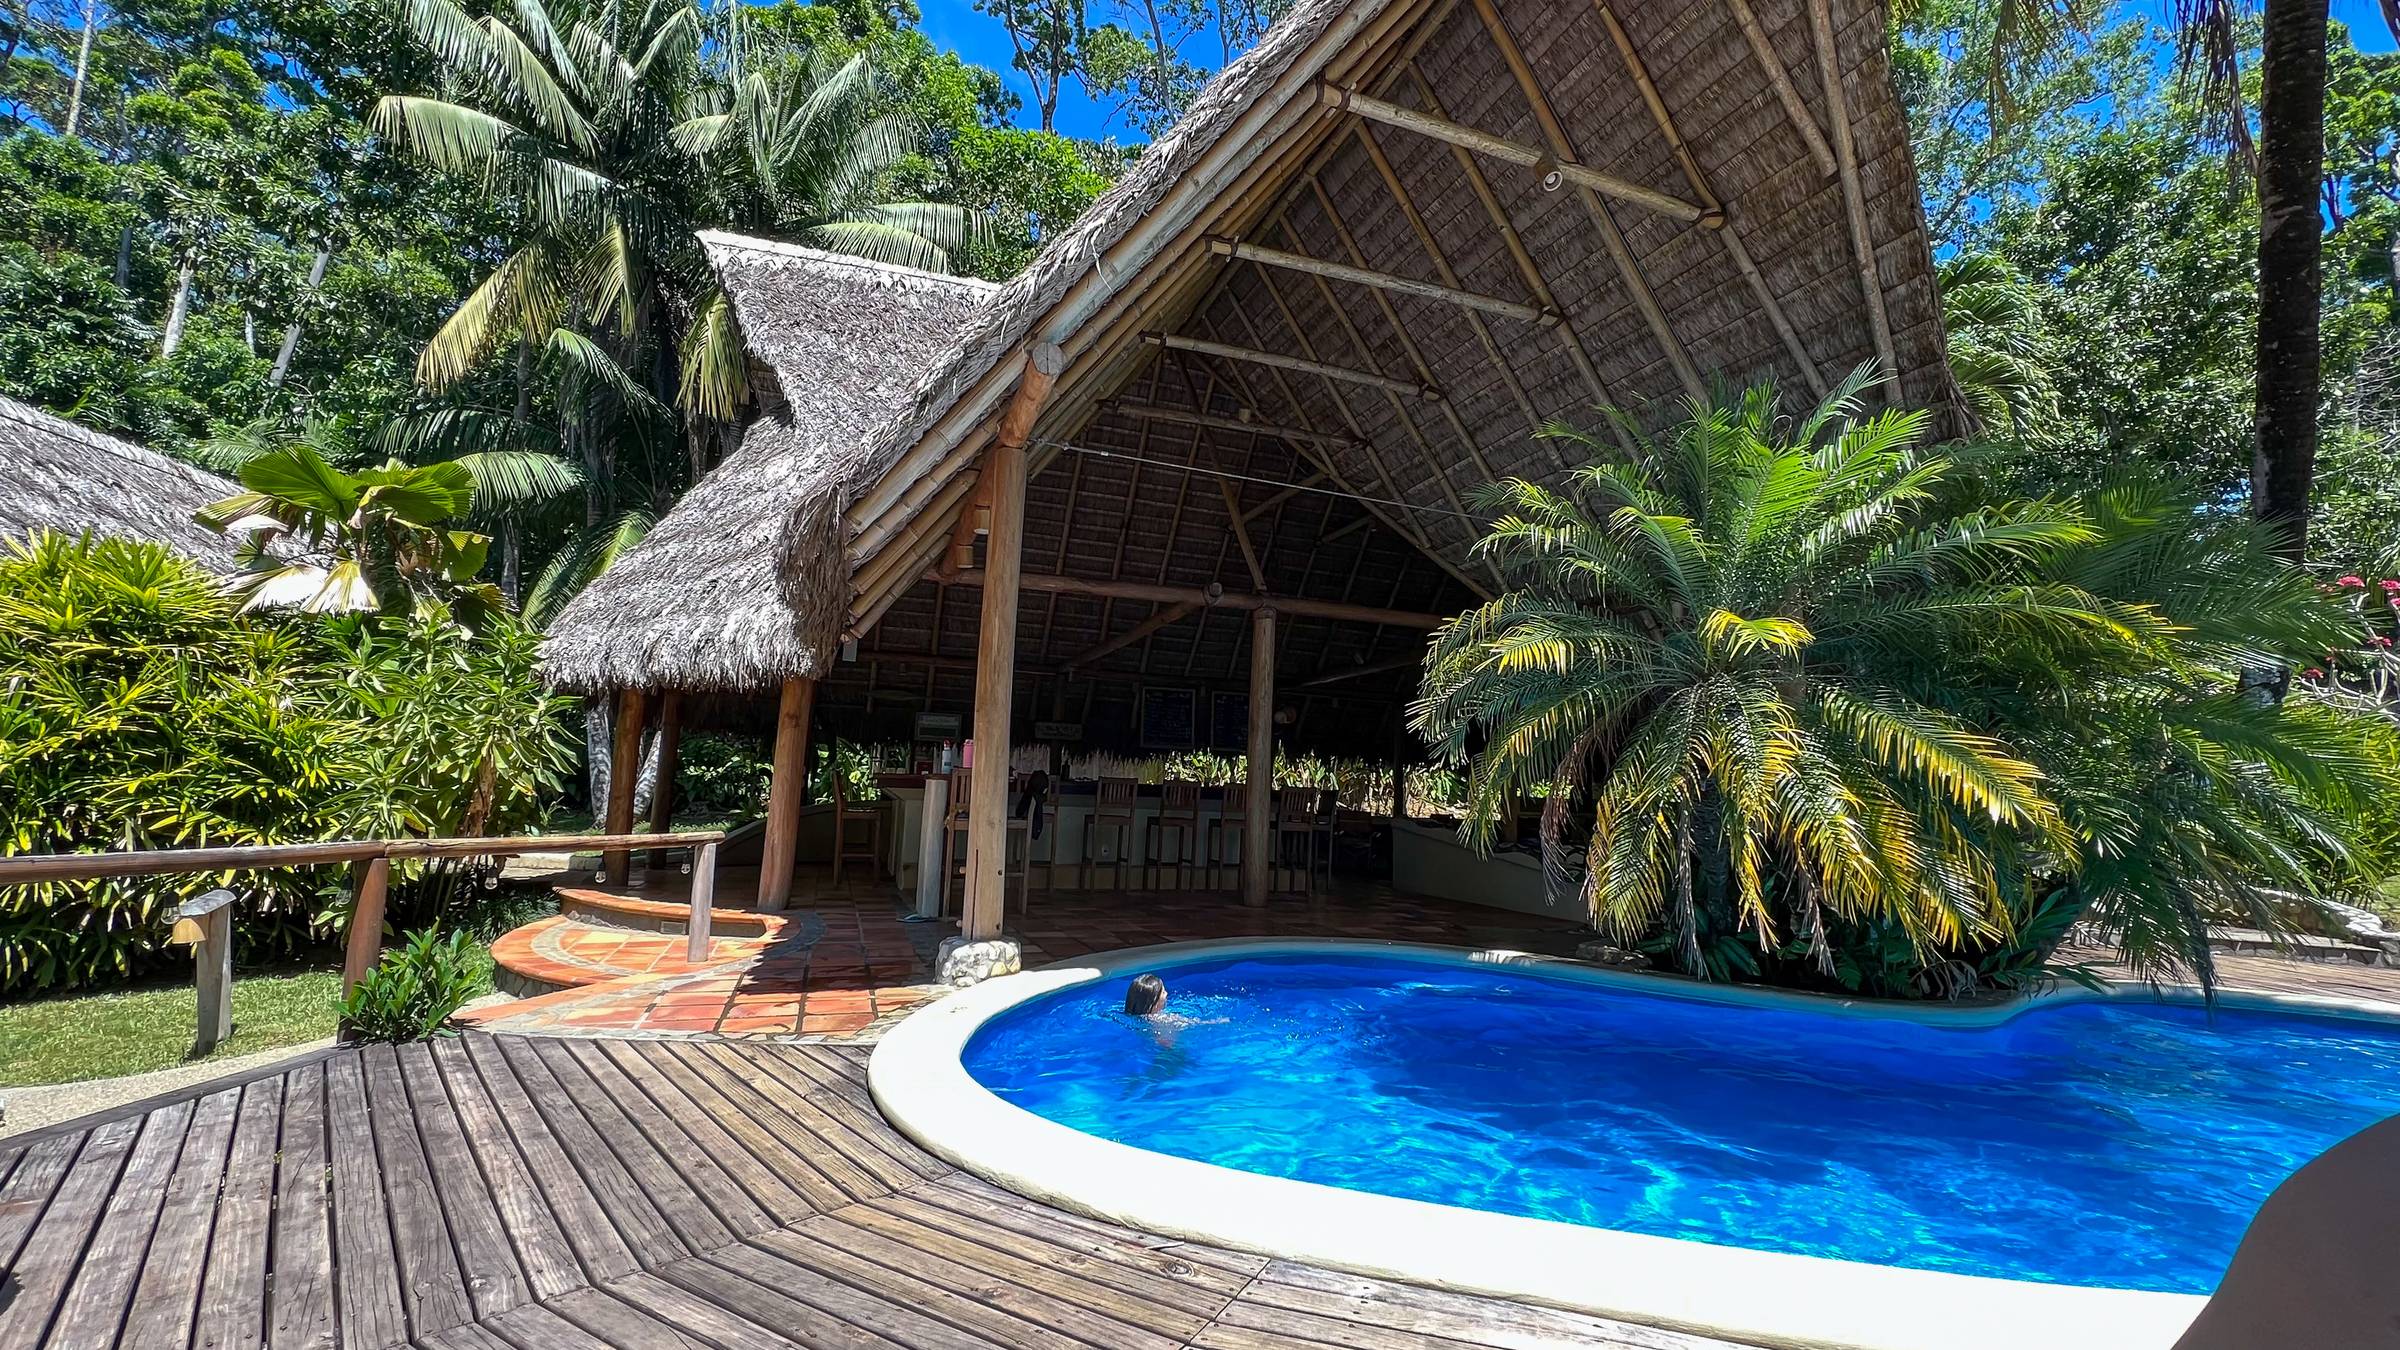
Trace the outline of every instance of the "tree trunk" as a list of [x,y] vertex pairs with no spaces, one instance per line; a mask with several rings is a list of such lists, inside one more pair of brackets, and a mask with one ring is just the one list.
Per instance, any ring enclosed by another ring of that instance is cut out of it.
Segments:
[[116,254],[114,270],[114,282],[121,289],[129,287],[131,256],[134,234],[134,225],[129,222],[121,228]]
[[88,76],[89,63],[100,0],[86,0],[78,54],[73,74],[69,106],[62,134],[70,138],[76,136],[79,125],[83,98]]
[[2264,12],[2260,156],[2259,315],[2257,337],[2256,445],[2251,484],[2255,516],[2276,531],[2278,551],[2297,563],[2306,557],[2310,489],[2317,446],[2321,372],[2322,237],[2319,208],[2323,155],[2323,116],[2327,70],[2328,0],[2267,0]]
[[[285,379],[301,333],[302,323],[297,310],[284,335],[267,381],[269,388],[279,388]],[[304,298],[313,297],[320,288],[330,257],[330,244],[320,248],[315,254],[303,293]]]
[[161,359],[171,357],[181,342],[189,310],[190,295],[196,269],[195,251],[187,248],[179,262],[177,281],[162,338]]

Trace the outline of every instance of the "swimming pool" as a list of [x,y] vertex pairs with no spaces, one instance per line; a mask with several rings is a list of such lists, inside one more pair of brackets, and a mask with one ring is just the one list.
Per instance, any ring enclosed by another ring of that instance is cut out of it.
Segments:
[[[1911,1009],[1672,983],[1545,960],[1383,944],[1257,940],[1122,952],[978,986],[909,1018],[875,1052],[870,1081],[887,1114],[936,1153],[1021,1192],[1139,1226],[1344,1267],[1780,1344],[1863,1346],[2171,1346],[2199,1309],[2259,1202],[2297,1166],[2400,1105],[2400,1022],[2288,1006],[2199,1006],[2073,992],[1999,1010]],[[1132,974],[1161,970],[1187,1024],[1164,1035],[1117,1012]]]
[[966,1071],[1003,1100],[1088,1134],[1240,1170],[1501,1213],[1722,1244],[2011,1279],[2187,1293],[2212,1291],[2256,1206],[2300,1165],[2357,1130],[2400,1111],[2400,1031],[2367,1022],[2124,1001],[2063,1002],[1993,1026],[1966,1028],[1689,1000],[1571,982],[1530,968],[1361,954],[1264,954],[1199,961],[1168,968],[1173,1011],[1196,1021],[1165,1033],[1122,1015],[1125,979],[1099,980],[1023,1004],[987,1022],[965,1049]]

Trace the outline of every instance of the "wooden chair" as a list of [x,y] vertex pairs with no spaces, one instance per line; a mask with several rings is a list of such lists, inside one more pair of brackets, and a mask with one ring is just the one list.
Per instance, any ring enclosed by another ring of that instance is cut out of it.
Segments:
[[[834,839],[833,878],[835,886],[841,886],[847,862],[866,863],[870,881],[882,875],[885,813],[880,804],[857,804],[847,800],[848,785],[838,767],[832,774]],[[858,851],[858,845],[864,843],[865,852]]]
[[[950,803],[943,821],[944,908],[945,914],[949,913],[949,882],[954,878],[959,882],[960,912],[963,916],[965,881],[964,857],[956,852],[956,837],[965,835],[968,829],[972,770],[960,767],[950,773]],[[1003,857],[1004,915],[1006,886],[1012,877],[1029,885],[1028,875],[1030,847],[1018,848],[1019,837],[1029,831],[1030,821],[1012,816],[1007,819],[1003,839]]]
[[1215,876],[1223,871],[1228,862],[1224,846],[1229,841],[1233,851],[1229,862],[1239,876],[1240,848],[1246,829],[1249,788],[1247,781],[1238,781],[1223,787],[1218,816],[1209,824],[1208,852],[1212,886],[1217,884]]
[[1200,784],[1192,781],[1169,781],[1162,784],[1158,811],[1147,824],[1145,843],[1145,867],[1153,872],[1161,861],[1158,851],[1161,836],[1170,829],[1176,833],[1177,850],[1174,860],[1180,883],[1200,838]]
[[1130,849],[1130,839],[1136,811],[1137,781],[1131,778],[1103,778],[1098,784],[1093,810],[1083,832],[1079,880],[1088,889],[1096,858],[1097,842],[1103,830],[1114,830],[1116,838],[1116,882],[1122,886],[1124,861]]
[[1316,860],[1316,836],[1322,836],[1322,851],[1321,858],[1326,888],[1330,891],[1332,884],[1332,868],[1339,827],[1339,803],[1337,790],[1329,787],[1317,790],[1315,805],[1315,821],[1311,847],[1313,864]]
[[1317,819],[1315,790],[1295,787],[1283,790],[1276,803],[1274,852],[1281,865],[1289,867],[1292,853],[1289,842],[1298,839],[1304,889],[1314,894],[1314,866]]

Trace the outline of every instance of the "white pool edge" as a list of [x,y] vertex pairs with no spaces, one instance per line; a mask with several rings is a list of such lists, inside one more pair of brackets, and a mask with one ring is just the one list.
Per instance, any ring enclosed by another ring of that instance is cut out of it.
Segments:
[[[2202,1296],[2087,1288],[1910,1269],[1673,1239],[1434,1204],[1241,1171],[1137,1148],[1063,1126],[1000,1100],[966,1073],[961,1054],[975,1031],[997,1014],[1050,991],[1181,961],[1258,952],[1359,953],[1537,964],[1553,975],[1664,996],[1969,1027],[1993,1025],[2055,1001],[2156,995],[2146,987],[2063,988],[2037,999],[1969,1009],[1868,1002],[1761,989],[1690,984],[1539,956],[1361,940],[1244,939],[1172,944],[1113,952],[983,983],[920,1009],[888,1034],[871,1056],[869,1078],[874,1101],[902,1132],[946,1161],[1028,1198],[1151,1232],[1450,1290],[1534,1301],[1618,1319],[1772,1346],[1860,1350],[2079,1350],[2170,1350],[2207,1301]],[[2223,994],[2221,1005],[2400,1021],[2400,1006],[2301,996]]]

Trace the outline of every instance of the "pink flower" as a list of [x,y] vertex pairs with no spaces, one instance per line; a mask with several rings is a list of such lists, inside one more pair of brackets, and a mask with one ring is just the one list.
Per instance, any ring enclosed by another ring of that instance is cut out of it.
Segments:
[[2400,579],[2384,579],[2376,583],[2385,593],[2400,593]]
[[2354,574],[2348,574],[2337,578],[2337,585],[2344,588],[2361,588],[2366,584],[2362,578]]
[[2393,640],[2390,636],[2376,635],[2371,640],[2374,645],[2380,648],[2389,649],[2393,647]]
[[2303,676],[2310,679],[2318,679],[2323,677],[2324,672],[2321,668],[2311,667],[2302,672]]

